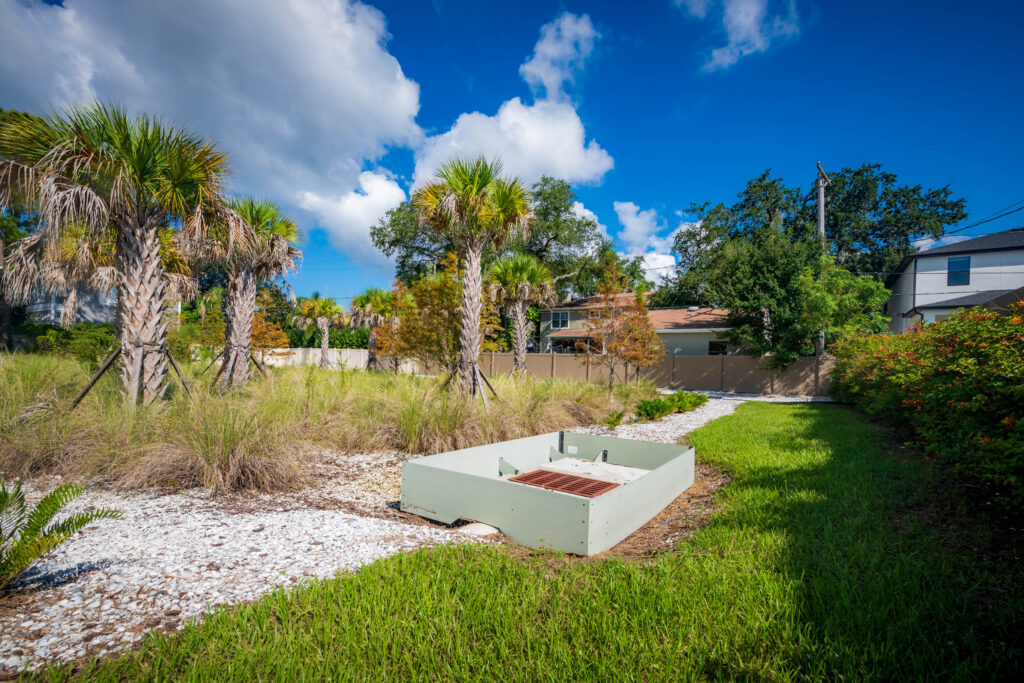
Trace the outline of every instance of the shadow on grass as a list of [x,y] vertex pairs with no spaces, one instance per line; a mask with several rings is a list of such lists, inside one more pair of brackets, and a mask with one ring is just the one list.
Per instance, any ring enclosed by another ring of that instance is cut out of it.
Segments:
[[[828,675],[843,671],[884,678],[938,675],[943,678],[1009,678],[1019,669],[1022,647],[1020,582],[1014,553],[991,556],[994,531],[983,516],[966,511],[951,479],[928,463],[902,453],[885,430],[866,426],[864,418],[839,405],[794,405],[781,417],[777,408],[747,403],[739,414],[694,436],[699,451],[703,445],[734,473],[735,480],[725,495],[739,505],[726,505],[709,530],[713,535],[751,538],[771,560],[771,568],[785,576],[790,588],[793,628],[801,635],[790,661],[798,670]],[[729,427],[727,420],[746,422],[749,432],[731,447],[718,443],[715,430]]]

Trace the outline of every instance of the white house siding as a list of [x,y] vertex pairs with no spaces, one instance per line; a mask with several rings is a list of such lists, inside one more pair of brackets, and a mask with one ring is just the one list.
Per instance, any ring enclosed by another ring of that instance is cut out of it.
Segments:
[[914,265],[912,261],[895,282],[891,291],[891,295],[886,308],[886,314],[891,320],[888,328],[894,333],[902,333],[919,320],[920,316],[916,315],[909,319],[904,317],[904,313],[911,310],[914,306],[914,297],[913,293],[914,281]]
[[[938,255],[930,257],[921,257],[917,259],[917,285],[916,306],[922,306],[977,292],[1016,289],[1024,285],[1024,249],[990,252],[976,252],[965,254]],[[958,258],[965,256],[970,256],[970,284],[961,286],[947,286],[947,267],[949,258]]]

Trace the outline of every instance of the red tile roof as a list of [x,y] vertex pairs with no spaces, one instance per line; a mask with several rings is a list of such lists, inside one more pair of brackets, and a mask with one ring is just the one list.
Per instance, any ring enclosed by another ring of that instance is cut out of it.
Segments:
[[[600,307],[603,303],[603,297],[598,295],[574,300],[553,305],[550,310],[583,309],[587,308]],[[624,305],[634,300],[636,293],[628,292],[615,295],[615,303],[618,305]],[[649,299],[653,292],[644,292],[645,301]]]
[[649,310],[649,317],[654,327],[658,330],[673,330],[719,328],[728,327],[727,318],[729,311],[725,309],[719,309],[707,307],[700,307],[695,311],[685,308],[675,308],[655,309]]

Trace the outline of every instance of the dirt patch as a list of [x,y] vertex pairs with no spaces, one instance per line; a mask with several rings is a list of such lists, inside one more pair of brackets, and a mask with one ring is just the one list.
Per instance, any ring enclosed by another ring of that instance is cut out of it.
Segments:
[[607,559],[612,557],[633,558],[650,557],[673,549],[679,541],[691,537],[695,531],[705,524],[710,516],[717,510],[713,498],[730,480],[725,473],[708,465],[696,464],[694,484],[680,495],[656,516],[631,535],[609,550],[594,556],[589,559]]

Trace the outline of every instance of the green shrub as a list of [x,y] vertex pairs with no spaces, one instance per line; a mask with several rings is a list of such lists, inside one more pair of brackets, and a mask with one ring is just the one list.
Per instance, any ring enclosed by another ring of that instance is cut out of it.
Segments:
[[656,398],[639,401],[637,405],[635,413],[638,421],[648,421],[655,420],[675,412],[675,405],[670,401],[663,398]]
[[672,402],[675,408],[675,412],[688,412],[706,404],[708,399],[707,395],[691,392],[684,392],[680,391],[670,395],[666,399]]
[[614,431],[623,421],[625,417],[625,411],[616,411],[611,413],[600,421],[601,423],[607,426],[610,430]]
[[848,341],[836,347],[837,362],[831,373],[833,395],[887,421],[913,429],[914,442],[929,458],[946,462],[960,472],[976,476],[999,487],[1009,495],[1000,497],[1005,504],[1019,508],[1024,502],[1024,318],[1024,302],[1017,303],[1005,317],[981,308],[957,313],[945,321],[919,327],[903,335],[872,335]]
[[102,359],[110,353],[117,342],[113,324],[76,323],[70,328],[55,326],[50,327],[42,334],[35,338],[35,345],[41,351],[64,357],[74,357],[88,366],[97,366]]
[[93,521],[104,518],[119,518],[123,515],[115,509],[103,508],[72,515],[58,522],[50,523],[66,504],[81,494],[83,489],[75,484],[64,484],[50,492],[31,509],[27,504],[19,481],[9,490],[4,482],[0,480],[0,592],[38,560],[58,547],[75,533]]

